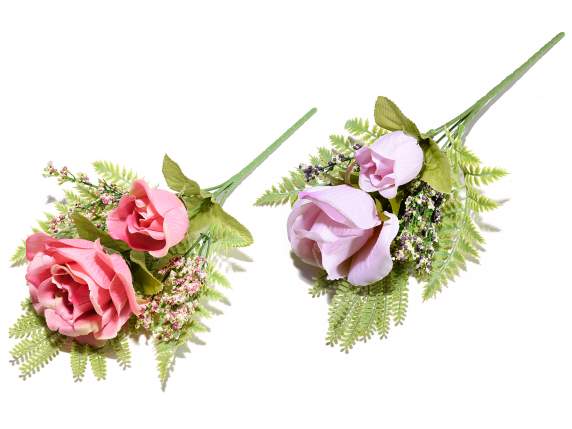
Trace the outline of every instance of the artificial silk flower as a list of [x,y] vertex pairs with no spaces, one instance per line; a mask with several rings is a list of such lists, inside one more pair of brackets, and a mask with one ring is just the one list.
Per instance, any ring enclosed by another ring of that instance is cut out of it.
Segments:
[[351,119],[345,125],[348,136],[334,135],[330,137],[332,149],[322,148],[309,165],[302,164],[278,185],[265,192],[257,201],[257,205],[270,206],[291,203],[293,207],[287,222],[288,235],[294,254],[304,262],[322,269],[310,290],[313,297],[327,294],[330,298],[328,344],[341,346],[342,351],[348,351],[360,340],[365,341],[376,334],[382,339],[387,336],[392,322],[397,325],[403,323],[407,309],[409,280],[412,276],[423,285],[423,299],[433,298],[471,262],[476,262],[484,242],[479,223],[481,213],[499,207],[499,202],[484,196],[481,187],[501,178],[507,173],[501,168],[482,167],[480,161],[464,144],[470,128],[493,103],[565,35],[561,32],[499,84],[466,110],[441,126],[423,133],[392,101],[385,97],[377,97],[374,110],[374,127],[365,119]]
[[12,257],[13,266],[28,263],[26,278],[30,295],[23,304],[23,313],[10,330],[10,336],[21,340],[11,351],[12,359],[20,365],[21,377],[26,378],[36,372],[61,351],[69,352],[74,380],[84,379],[88,359],[96,379],[106,378],[106,358],[113,356],[124,369],[130,365],[129,337],[142,335],[151,339],[155,347],[160,381],[164,388],[179,349],[206,330],[203,319],[213,314],[216,302],[227,302],[219,287],[229,284],[212,259],[232,248],[248,246],[254,241],[248,229],[223,209],[223,204],[245,179],[316,112],[313,108],[242,170],[220,185],[204,189],[184,174],[178,164],[166,155],[163,160],[163,176],[170,190],[151,187],[133,172],[107,162],[93,163],[99,179],[92,180],[82,173],[73,173],[66,167],[58,169],[49,163],[45,176],[57,178],[60,185],[70,185],[65,194],[66,198],[56,204],[58,213],[39,223],[44,232],[31,234]]
[[387,222],[382,222],[377,212],[374,202],[367,193],[346,185],[312,188],[301,192],[288,219],[288,236],[294,253],[305,262],[324,269],[329,280],[347,278],[357,285],[366,285],[382,279],[391,271],[392,264],[389,247],[397,233],[398,225],[397,219],[393,214],[385,213],[388,218]]
[[362,190],[369,192],[379,192],[381,196],[388,199],[396,198],[398,187],[408,183],[417,177],[423,165],[423,152],[416,138],[410,136],[401,131],[395,131],[383,135],[370,146],[363,146],[355,152],[355,159],[360,168],[359,185]]

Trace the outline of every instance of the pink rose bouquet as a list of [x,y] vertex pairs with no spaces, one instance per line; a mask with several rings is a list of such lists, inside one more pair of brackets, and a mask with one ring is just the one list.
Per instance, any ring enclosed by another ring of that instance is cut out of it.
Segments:
[[320,268],[311,288],[312,296],[330,295],[329,325],[327,343],[348,351],[359,341],[366,341],[374,335],[385,338],[392,322],[397,325],[403,322],[407,310],[409,278],[413,277],[423,285],[423,299],[433,298],[471,262],[476,262],[484,243],[479,220],[482,212],[497,208],[499,202],[484,195],[481,188],[503,177],[507,173],[499,168],[483,167],[477,157],[465,147],[465,140],[471,127],[487,108],[563,37],[561,32],[519,68],[464,112],[437,128],[424,133],[387,97],[378,97],[374,109],[374,124],[360,118],[348,120],[345,127],[348,135],[331,135],[331,148],[321,148],[308,164],[302,164],[279,184],[266,191],[257,201],[258,206],[273,206],[291,202],[293,206],[287,222],[287,231],[293,254],[304,263]]
[[248,165],[222,184],[204,189],[184,174],[178,164],[165,155],[163,162],[163,176],[170,190],[152,186],[132,172],[107,162],[93,163],[98,179],[92,180],[84,173],[73,173],[66,167],[58,169],[49,163],[44,173],[66,187],[64,199],[55,202],[56,214],[51,214],[39,224],[42,231],[31,234],[19,248],[12,259],[13,265],[27,264],[26,280],[30,296],[23,304],[23,314],[10,329],[10,336],[19,340],[11,351],[13,362],[19,364],[21,377],[28,378],[61,352],[69,352],[73,378],[78,381],[84,378],[88,361],[96,379],[105,379],[107,358],[114,358],[123,369],[130,365],[129,337],[146,336],[155,345],[160,382],[165,386],[178,350],[206,330],[203,319],[215,313],[217,302],[228,302],[220,290],[228,281],[209,260],[218,252],[250,245],[253,240],[249,230],[223,209],[224,202],[250,174],[315,113],[313,108]]

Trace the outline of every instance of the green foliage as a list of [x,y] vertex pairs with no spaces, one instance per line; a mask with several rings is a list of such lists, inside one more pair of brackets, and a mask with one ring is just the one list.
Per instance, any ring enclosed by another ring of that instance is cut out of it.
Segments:
[[10,260],[12,268],[13,267],[15,267],[20,266],[26,263],[26,249],[25,242],[23,242],[16,250],[13,254]]
[[89,346],[80,344],[72,340],[71,344],[70,357],[70,363],[74,380],[75,381],[82,381],[85,375],[89,354]]
[[191,237],[208,231],[213,240],[229,248],[250,246],[253,242],[253,238],[249,230],[244,226],[235,218],[229,214],[217,203],[211,199],[204,199],[199,209],[192,218],[188,232]]
[[34,310],[29,300],[26,300],[22,305],[24,312],[10,328],[9,331],[9,337],[18,339],[33,336],[44,329],[44,323],[42,318]]
[[[117,185],[125,190],[130,188],[132,182],[138,178],[137,174],[131,170],[108,161],[96,161],[92,163],[95,170],[101,178]],[[92,196],[91,191],[86,187],[80,188],[80,192],[85,196],[85,191],[87,191],[89,196]]]
[[432,139],[422,145],[424,156],[424,163],[423,170],[421,174],[421,180],[425,182],[438,192],[445,193],[450,193],[452,189],[452,185],[451,168],[449,160],[447,156]]
[[124,333],[120,333],[117,337],[110,341],[112,347],[116,358],[119,365],[122,369],[128,369],[131,365],[131,353],[129,345],[128,336]]
[[443,207],[442,220],[438,233],[439,239],[439,245],[433,261],[433,268],[424,287],[423,298],[426,300],[434,297],[466,268],[468,262],[478,263],[479,254],[483,249],[485,241],[480,231],[482,223],[477,221],[481,212],[492,210],[498,207],[499,203],[483,195],[481,190],[475,186],[482,184],[489,184],[507,174],[504,170],[496,168],[481,167],[478,158],[465,148],[460,137],[461,132],[456,136],[452,136],[447,132],[450,146],[447,152],[455,177],[453,190]]
[[298,170],[290,172],[289,177],[284,177],[280,183],[265,191],[263,195],[259,197],[255,204],[257,206],[275,206],[287,204],[294,204],[298,197],[299,192],[305,189],[307,185],[304,179],[304,175]]
[[354,153],[353,144],[350,138],[345,136],[339,135],[330,135],[329,139],[334,150],[347,156],[348,156]]
[[400,109],[388,98],[380,96],[376,101],[374,112],[375,121],[378,126],[389,131],[402,131],[415,138],[420,139],[420,133],[416,125],[402,113]]
[[482,167],[473,164],[463,165],[463,172],[466,182],[470,185],[475,186],[488,185],[502,178],[509,173],[505,170],[500,168]]
[[[388,131],[376,125],[370,126],[368,119],[354,118],[346,121],[344,128],[349,133],[356,139],[367,144],[371,144],[372,143]],[[349,153],[353,154],[354,150],[351,144],[351,139],[348,138],[346,142],[350,144]]]
[[162,170],[164,177],[169,187],[169,188],[182,194],[191,195],[199,195],[201,191],[200,186],[194,181],[188,178],[182,171],[179,165],[175,162],[167,155],[165,153]]
[[87,240],[94,241],[98,239],[100,240],[101,245],[119,252],[123,252],[130,249],[126,243],[120,240],[115,240],[106,232],[98,228],[88,219],[76,211],[71,217],[79,237]]
[[104,354],[104,349],[96,349],[89,347],[89,360],[92,372],[95,377],[98,381],[106,379],[107,370],[106,357]]
[[167,342],[155,341],[154,344],[157,368],[162,389],[165,389],[169,377],[174,365],[176,353],[181,344],[174,342]]
[[58,334],[50,334],[46,333],[46,335],[33,337],[36,340],[34,346],[25,356],[20,362],[20,375],[23,379],[27,379],[32,375],[37,372],[59,354],[61,345],[63,341],[63,337]]
[[[355,286],[343,280],[330,282],[329,286],[334,288],[334,292],[329,309],[329,327],[326,341],[328,345],[340,345],[342,351],[348,352],[358,341],[366,341],[376,334],[381,338],[386,338],[389,332],[392,321],[397,325],[402,323],[405,317],[407,308],[407,291],[408,272],[397,265],[391,273],[379,282],[365,287]],[[311,293],[315,296],[325,293],[328,289],[319,279]]]
[[162,281],[156,278],[147,267],[146,262],[145,253],[133,250],[129,254],[132,263],[131,268],[134,288],[141,293],[145,295],[153,295],[161,291],[163,287]]

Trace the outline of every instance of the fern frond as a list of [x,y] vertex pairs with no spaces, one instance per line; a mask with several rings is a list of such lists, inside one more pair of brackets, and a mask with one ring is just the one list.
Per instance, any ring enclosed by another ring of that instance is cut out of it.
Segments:
[[470,185],[474,186],[487,185],[496,181],[502,178],[509,173],[505,170],[500,168],[490,167],[482,167],[469,165],[467,166],[463,166],[463,170],[466,182]]
[[327,280],[326,275],[322,275],[316,278],[315,278],[313,283],[309,290],[310,295],[315,298],[325,295],[334,290],[333,289],[330,281]]
[[376,140],[383,135],[387,133],[387,131],[374,124],[371,128],[368,119],[354,118],[347,121],[345,125],[345,129],[351,134],[358,139],[363,141],[368,144],[372,143]]
[[63,340],[62,336],[54,333],[44,335],[37,337],[37,342],[25,357],[20,366],[20,377],[26,379],[37,372],[53,359],[60,351],[60,346]]
[[45,330],[37,332],[29,337],[25,338],[20,341],[10,350],[10,354],[12,358],[12,363],[16,364],[24,362],[30,355],[45,339],[48,334]]
[[11,257],[10,261],[12,267],[15,267],[23,265],[27,262],[26,255],[26,247],[25,242],[22,242],[17,248]]
[[471,151],[463,144],[461,139],[451,139],[453,152],[452,154],[454,163],[462,167],[467,168],[480,165],[481,163],[480,159]]
[[137,174],[131,170],[108,161],[95,161],[92,165],[100,177],[123,188],[129,188],[134,180],[138,178]]
[[41,331],[45,329],[45,325],[43,320],[32,308],[27,308],[26,310],[16,321],[9,329],[9,338],[23,338],[32,336]]
[[330,135],[329,139],[333,148],[340,153],[346,155],[350,155],[354,153],[353,145],[350,139],[344,136],[340,135]]
[[403,269],[399,267],[394,267],[395,272],[394,275],[394,280],[393,289],[391,295],[391,310],[393,321],[396,326],[403,324],[407,313],[408,305],[408,282],[409,276],[407,272],[399,272]]
[[[386,338],[389,332],[392,317],[396,324],[401,324],[405,317],[407,306],[407,290],[408,272],[400,267],[396,267],[389,275],[379,282],[365,287],[351,285],[346,281],[339,281],[329,282],[329,288],[336,288],[329,309],[329,327],[326,341],[328,345],[340,345],[342,351],[347,352],[359,341],[366,341],[376,334],[381,338]],[[319,287],[324,288],[318,282]]]
[[70,363],[73,377],[76,382],[82,381],[85,375],[88,359],[88,346],[84,344],[80,344],[72,340],[71,348],[70,353]]
[[154,343],[157,365],[157,369],[159,374],[159,378],[162,388],[165,389],[169,376],[173,368],[176,352],[179,346],[179,343],[169,342],[163,342],[157,341]]
[[105,379],[107,374],[107,364],[103,349],[95,349],[88,346],[88,352],[91,369],[93,374],[98,381]]
[[474,212],[480,213],[478,212],[490,211],[500,207],[498,202],[487,197],[480,193],[475,189],[467,188],[466,194],[468,207]]
[[131,365],[131,353],[129,344],[128,337],[125,333],[121,333],[111,341],[111,345],[115,354],[118,363],[122,369],[128,369]]
[[292,204],[297,200],[299,192],[303,190],[306,186],[303,174],[299,171],[292,171],[289,177],[284,177],[281,183],[264,192],[262,196],[258,198],[255,204],[257,206],[276,206],[289,203]]

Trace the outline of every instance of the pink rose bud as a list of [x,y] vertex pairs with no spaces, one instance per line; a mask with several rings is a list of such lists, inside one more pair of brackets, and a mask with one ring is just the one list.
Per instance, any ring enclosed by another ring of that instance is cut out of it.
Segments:
[[359,187],[367,192],[379,191],[382,196],[389,199],[395,197],[398,187],[411,181],[418,175],[423,165],[423,152],[415,138],[411,137],[400,131],[394,131],[383,136],[370,146],[364,146],[355,152],[356,160],[360,167]]
[[399,223],[396,215],[385,213],[390,219],[382,223],[378,215],[374,201],[366,192],[346,185],[314,188],[301,192],[288,219],[288,236],[294,253],[306,263],[323,268],[330,280],[345,278],[354,285],[364,286],[380,280],[390,272],[393,265],[390,253],[390,245],[399,230]]
[[107,218],[107,224],[109,232],[112,238],[124,241],[134,250],[149,252],[154,257],[164,257],[170,248],[183,240],[187,231],[189,224],[187,211],[184,205],[176,195],[167,191],[149,188],[148,184],[140,179],[133,182],[130,194],[122,197],[117,208],[110,212]]
[[122,257],[117,254],[106,254],[99,243],[81,239],[56,239],[42,233],[35,233],[26,240],[26,256],[29,262],[26,276],[32,303],[37,313],[44,316],[49,329],[74,338],[79,342],[98,346],[105,340],[114,338],[122,327],[133,314],[139,315],[142,309],[137,303],[130,270]]

